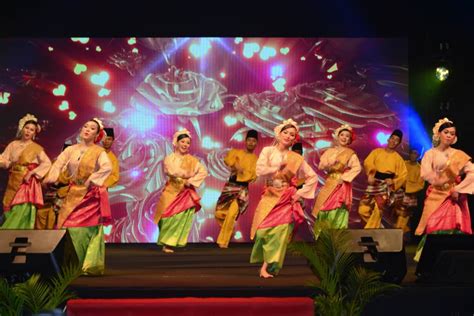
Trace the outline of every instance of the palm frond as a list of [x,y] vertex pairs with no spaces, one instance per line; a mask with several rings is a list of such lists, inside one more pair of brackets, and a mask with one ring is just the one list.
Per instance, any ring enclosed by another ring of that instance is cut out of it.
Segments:
[[358,314],[362,312],[363,307],[375,297],[393,290],[399,289],[401,287],[395,284],[386,283],[381,281],[381,274],[361,267],[355,267],[348,276],[346,286],[346,292],[349,294],[350,308],[351,313]]
[[31,313],[38,313],[43,310],[47,304],[48,300],[48,294],[49,288],[48,284],[40,281],[40,274],[33,274],[26,282],[20,283],[15,285],[13,289],[16,293],[19,296],[23,299],[24,305]]
[[67,288],[71,282],[81,275],[82,271],[80,266],[76,264],[71,264],[64,267],[60,273],[50,280],[50,289],[49,293],[48,302],[45,309],[48,310],[53,309],[59,306],[69,299],[77,297],[74,293],[68,291]]
[[21,314],[23,303],[22,299],[18,296],[6,280],[2,278],[0,281],[0,315],[11,316],[16,316]]
[[311,269],[318,279],[318,283],[311,286],[318,291],[315,296],[316,314],[330,316],[360,315],[368,302],[377,296],[398,288],[400,286],[381,281],[381,274],[359,266],[357,256],[350,251],[351,235],[345,230],[331,229],[333,223],[317,222],[314,227],[314,235],[316,242],[312,244],[304,243],[291,243],[290,249],[308,260]]

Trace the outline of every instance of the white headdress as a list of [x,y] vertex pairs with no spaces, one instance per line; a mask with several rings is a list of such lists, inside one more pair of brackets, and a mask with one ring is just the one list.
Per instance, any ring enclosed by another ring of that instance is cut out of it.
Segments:
[[95,117],[94,119],[93,117],[92,121],[96,122],[99,126],[99,129],[102,130],[104,129],[104,126],[102,120],[99,120],[101,119]]
[[[441,126],[442,125],[446,123],[450,123],[453,124],[453,122],[447,118],[445,116],[445,118],[438,120],[438,121],[434,126],[432,130],[433,134],[432,139],[434,148],[435,146],[436,148],[439,144],[440,140],[440,135],[439,137],[440,132],[439,129]],[[453,144],[455,144],[457,141],[457,135],[452,143]]]
[[353,141],[354,135],[353,136],[353,131],[352,127],[346,124],[344,124],[342,125],[336,129],[334,131],[332,135],[333,138],[336,142],[341,131],[346,130],[348,130],[351,134],[351,141]]
[[41,130],[41,128],[39,124],[38,125],[38,120],[34,115],[27,113],[24,117],[19,120],[18,125],[17,136],[18,138],[21,134],[21,132],[25,125],[27,121],[33,121],[37,123],[36,127],[37,125],[36,133],[39,133]]
[[290,118],[291,119],[285,120],[280,124],[275,127],[274,130],[275,137],[279,137],[278,136],[281,132],[284,126],[291,125],[295,127],[297,132],[299,131],[299,127],[297,123]]
[[91,121],[95,122],[98,124],[99,128],[98,134],[95,140],[94,141],[95,143],[99,143],[101,141],[107,136],[104,130],[104,126],[102,120],[101,120],[98,118],[95,117],[90,120]]
[[173,146],[177,147],[178,137],[181,135],[187,135],[190,139],[191,137],[190,132],[185,128],[182,129],[174,133],[173,138]]

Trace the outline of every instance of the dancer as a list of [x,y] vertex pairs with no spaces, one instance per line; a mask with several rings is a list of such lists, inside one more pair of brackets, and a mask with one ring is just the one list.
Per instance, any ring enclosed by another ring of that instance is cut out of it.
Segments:
[[73,242],[75,250],[82,268],[83,274],[90,275],[103,275],[105,270],[105,247],[103,225],[109,224],[111,220],[111,215],[107,191],[103,184],[112,171],[111,163],[104,149],[97,145],[105,135],[101,119],[94,118],[84,123],[80,133],[80,143],[68,147],[58,156],[43,183],[57,183],[62,171],[66,171],[69,184],[66,195],[63,200],[57,217],[57,228],[67,228]]
[[[260,272],[260,277],[270,278],[277,274],[282,267],[288,243],[295,225],[304,221],[304,213],[298,200],[302,197],[308,199],[314,198],[318,177],[301,155],[289,150],[296,138],[299,126],[290,118],[274,128],[275,138],[275,146],[264,147],[258,158],[256,172],[258,176],[264,178],[266,183],[261,199],[256,209],[251,229],[251,239],[255,241],[250,259],[250,263],[263,263]],[[305,178],[303,188],[296,190],[296,178]]]
[[[57,215],[60,209],[65,196],[66,196],[69,189],[69,181],[67,169],[63,169],[60,174],[57,181],[53,185],[49,185],[44,192],[44,206],[38,209],[37,212],[35,225],[35,229],[54,229],[56,226]],[[61,152],[73,144],[68,143],[64,143]]]
[[224,160],[225,164],[231,169],[231,174],[229,180],[224,186],[223,190],[217,202],[215,214],[216,219],[221,228],[217,239],[217,243],[220,248],[228,248],[229,243],[232,236],[235,224],[239,216],[245,212],[248,206],[248,184],[256,180],[256,164],[258,157],[253,153],[257,145],[258,139],[258,134],[256,130],[251,130],[247,133],[245,142],[246,146],[246,150],[236,149],[231,149],[226,156]]
[[[303,144],[300,142],[295,142],[291,148],[291,151],[295,152],[302,156],[303,156]],[[305,179],[303,178],[301,179],[297,179],[296,189],[301,189],[304,183]],[[302,203],[304,202],[303,199],[300,199],[301,204]],[[303,204],[302,205],[303,207]]]
[[120,178],[119,172],[119,162],[116,156],[111,149],[115,139],[114,134],[114,128],[104,128],[106,135],[103,141],[103,146],[112,164],[112,171],[111,173],[104,183],[104,187],[110,188],[116,186]]
[[349,213],[352,203],[352,182],[357,175],[361,172],[361,166],[358,158],[356,154],[352,149],[348,147],[354,140],[354,134],[352,128],[348,125],[342,125],[334,131],[333,136],[336,145],[326,150],[320,158],[319,169],[327,171],[327,178],[325,183],[319,192],[312,213],[316,218],[316,223],[323,221],[327,222],[331,228],[340,229],[348,227],[349,217]]
[[364,166],[368,179],[368,186],[360,202],[358,211],[360,216],[365,223],[365,228],[393,228],[396,209],[401,206],[403,198],[403,191],[402,186],[406,180],[407,172],[405,163],[403,159],[395,150],[402,141],[403,133],[398,129],[393,131],[385,148],[380,148],[374,149],[364,161]]
[[17,134],[17,139],[8,144],[5,150],[0,156],[0,167],[9,169],[9,174],[7,186],[3,200],[3,206],[5,221],[1,228],[6,229],[34,229],[36,215],[37,209],[44,205],[40,181],[48,171],[51,165],[51,161],[45,153],[43,148],[33,140],[41,130],[38,120],[34,115],[27,114],[19,120]]
[[200,198],[195,190],[203,183],[207,175],[207,171],[197,158],[189,154],[189,149],[191,142],[191,136],[188,130],[184,129],[175,133],[173,137],[174,152],[166,157],[164,163],[164,167],[168,180],[158,202],[154,218],[154,222],[158,224],[159,230],[158,245],[163,245],[162,251],[168,253],[174,252],[173,247],[184,247],[187,243],[188,236],[191,229],[193,217],[194,213],[201,209]]
[[408,237],[407,235],[410,231],[409,222],[411,217],[416,209],[418,205],[418,195],[420,191],[424,189],[424,180],[420,177],[421,166],[418,162],[419,154],[416,149],[410,150],[409,159],[405,161],[406,166],[407,170],[407,178],[404,190],[403,207],[398,210],[397,219],[395,226],[404,230],[406,240]]
[[[426,152],[421,163],[421,177],[431,184],[427,189],[422,216],[415,232],[416,235],[431,234],[472,234],[471,221],[466,194],[474,194],[474,167],[469,156],[461,150],[452,148],[451,145],[457,143],[456,126],[449,119],[445,118],[438,121],[433,128],[433,148]],[[426,239],[426,235],[424,235],[418,247],[415,258],[417,262],[421,255],[422,249]]]

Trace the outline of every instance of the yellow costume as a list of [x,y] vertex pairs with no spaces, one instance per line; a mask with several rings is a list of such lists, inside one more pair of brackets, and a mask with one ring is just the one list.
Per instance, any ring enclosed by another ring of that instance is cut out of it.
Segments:
[[227,166],[231,168],[239,167],[243,170],[232,174],[229,180],[225,185],[221,194],[217,202],[215,217],[221,227],[217,240],[218,245],[224,248],[228,247],[234,228],[235,223],[239,215],[243,213],[247,209],[248,203],[248,184],[256,180],[256,165],[258,157],[254,154],[241,149],[231,149],[226,156],[224,161]]
[[423,189],[424,185],[424,180],[421,178],[420,173],[421,167],[419,163],[417,162],[412,163],[410,160],[405,161],[407,172],[407,177],[403,201],[403,207],[397,208],[397,217],[395,227],[403,229],[405,233],[410,231],[408,224],[409,220],[413,213],[413,209],[417,207],[417,193]]
[[119,162],[117,158],[113,152],[108,150],[107,154],[112,164],[112,171],[110,175],[106,180],[103,185],[108,188],[114,187],[118,182],[120,177],[119,172]]
[[[390,152],[383,148],[377,148],[371,152],[364,162],[364,166],[367,176],[375,176],[375,183],[369,184],[364,195],[361,199],[358,212],[362,219],[366,224],[364,228],[378,228],[394,226],[393,221],[393,213],[392,209],[395,209],[399,200],[401,201],[403,194],[400,190],[406,179],[407,175],[407,171],[405,163],[401,156],[395,151]],[[384,179],[392,179],[393,185],[387,185]],[[382,220],[385,221],[382,227]]]

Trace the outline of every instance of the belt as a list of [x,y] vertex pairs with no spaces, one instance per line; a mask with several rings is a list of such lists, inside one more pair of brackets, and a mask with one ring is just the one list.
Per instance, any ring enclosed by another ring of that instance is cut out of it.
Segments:
[[441,191],[447,191],[451,189],[451,188],[455,186],[455,184],[453,183],[448,183],[448,182],[441,185],[433,185],[434,188]]
[[388,179],[392,179],[396,176],[394,174],[388,173],[384,173],[376,171],[375,176],[376,179],[383,180]]
[[15,164],[12,168],[12,171],[23,171],[27,170],[27,167],[25,166],[16,164],[16,166]]
[[275,188],[279,189],[285,186],[287,186],[290,184],[286,181],[284,181],[280,179],[274,179],[272,180],[267,180],[266,184],[267,186],[271,186]]
[[228,181],[229,183],[234,184],[240,186],[248,187],[248,182],[242,181],[237,181],[237,177],[238,176],[234,175],[230,177]]
[[335,179],[337,180],[338,179],[342,176],[342,173],[340,172],[332,172],[328,174],[328,178]]
[[83,185],[86,181],[86,179],[77,179],[71,182],[75,183],[73,184],[79,185]]
[[183,184],[184,180],[182,178],[178,177],[170,176],[169,179],[170,182],[180,185],[181,184]]

